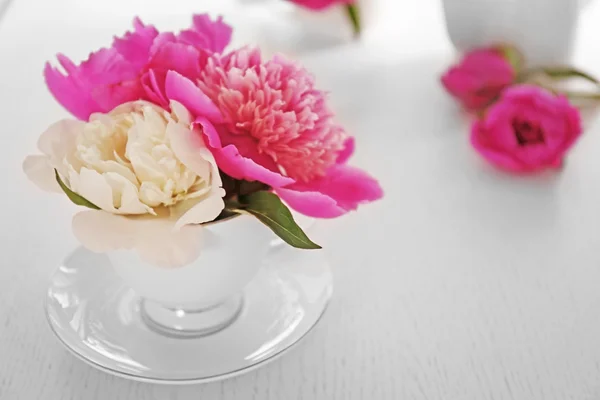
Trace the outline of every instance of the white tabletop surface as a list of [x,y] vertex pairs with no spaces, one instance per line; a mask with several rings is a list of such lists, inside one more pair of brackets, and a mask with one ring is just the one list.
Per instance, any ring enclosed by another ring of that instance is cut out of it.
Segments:
[[[300,40],[297,19],[276,6],[271,13],[258,1],[245,0],[246,8],[234,7],[233,0],[160,1],[156,0],[14,0],[0,20],[0,185],[0,400],[240,399],[245,400],[409,400],[594,400],[600,397],[600,125],[591,123],[561,174],[530,178],[509,177],[491,170],[474,154],[467,141],[467,123],[438,85],[438,76],[453,57],[442,23],[442,10],[437,0],[370,0],[365,38],[357,44],[336,44],[337,38]],[[354,162],[380,178],[387,194],[385,200],[327,225],[333,233],[327,247],[335,273],[335,295],[323,321],[299,346],[267,366],[238,378],[202,386],[166,387],[131,382],[99,372],[72,357],[55,339],[47,328],[42,306],[48,274],[76,244],[70,230],[71,206],[60,197],[43,194],[26,181],[19,165],[26,154],[34,151],[37,135],[50,123],[66,114],[46,91],[41,76],[43,63],[60,50],[78,60],[92,49],[109,42],[112,35],[126,29],[134,13],[163,28],[186,26],[188,12],[206,9],[224,12],[237,27],[236,42],[259,41],[270,51],[279,50],[297,55],[314,71],[323,87],[332,90],[331,98],[340,118],[358,138],[359,147]],[[600,3],[594,4],[583,15],[576,54],[576,65],[600,73]]]

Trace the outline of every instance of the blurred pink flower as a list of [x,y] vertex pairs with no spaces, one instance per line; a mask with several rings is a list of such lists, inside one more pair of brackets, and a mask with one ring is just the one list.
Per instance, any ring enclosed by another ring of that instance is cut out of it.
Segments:
[[460,101],[465,108],[471,110],[478,110],[491,104],[507,86],[513,83],[516,77],[516,72],[511,64],[505,57],[501,49],[490,48],[486,49],[477,49],[466,54],[459,64],[452,67],[442,76],[442,84],[450,94]]
[[202,125],[204,134],[221,170],[234,178],[262,182],[272,187],[277,194],[293,208],[306,215],[323,218],[336,217],[356,208],[359,204],[376,200],[383,196],[378,182],[365,173],[346,164],[354,149],[354,142],[333,119],[333,115],[326,105],[325,94],[315,88],[313,78],[305,69],[278,56],[263,63],[259,50],[244,48],[223,56],[210,57],[203,69],[198,85],[174,72],[168,72],[166,80],[166,98],[181,102],[198,117],[195,123]]
[[507,171],[518,173],[525,173],[560,167],[566,154],[581,134],[582,129],[579,111],[569,103],[565,96],[557,96],[539,87],[528,85],[518,85],[505,90],[498,102],[489,109],[484,118],[475,122],[472,128],[471,141],[476,150],[491,163]]
[[213,53],[221,53],[230,41],[232,29],[220,19],[213,21],[206,15],[195,15],[191,28],[176,35],[172,33],[160,33],[152,25],[145,25],[138,19],[134,19],[134,32],[128,32],[121,38],[115,38],[111,47],[102,49],[91,54],[87,60],[77,65],[60,53],[57,58],[65,73],[47,63],[44,72],[47,85],[54,96],[64,107],[79,119],[86,120],[93,112],[109,112],[117,106],[126,102],[142,99],[151,101],[164,107],[169,105],[162,93],[167,70],[173,70],[191,79],[197,78],[200,72],[199,65],[201,59]]
[[291,0],[292,2],[304,7],[315,10],[321,10],[327,8],[336,4],[354,4],[357,0]]

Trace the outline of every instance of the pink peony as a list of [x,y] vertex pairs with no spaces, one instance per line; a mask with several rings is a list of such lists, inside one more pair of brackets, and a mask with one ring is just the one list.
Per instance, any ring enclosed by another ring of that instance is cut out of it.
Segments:
[[234,178],[262,182],[272,187],[277,194],[293,208],[306,215],[323,218],[336,217],[356,208],[359,204],[380,199],[382,190],[376,181],[365,173],[346,164],[354,149],[354,142],[332,119],[333,114],[327,107],[324,93],[315,88],[313,79],[305,69],[278,56],[263,63],[259,50],[243,48],[228,55],[210,57],[203,69],[198,86],[176,72],[168,72],[166,80],[166,97],[180,102],[197,115],[196,123],[202,126],[204,134],[221,170]]
[[291,0],[292,2],[304,7],[315,10],[322,10],[336,4],[352,4],[356,2],[356,0]]
[[491,104],[507,86],[513,83],[516,77],[516,72],[511,64],[505,57],[501,49],[478,49],[467,54],[458,65],[452,67],[442,76],[442,83],[448,92],[460,101],[465,108],[471,110],[478,110]]
[[560,167],[567,151],[570,149],[582,132],[580,117],[578,110],[570,104],[564,96],[557,96],[539,87],[527,85],[518,85],[504,91],[499,101],[489,109],[484,118],[475,122],[472,128],[471,142],[477,151],[492,164],[509,171],[519,173],[525,173]]
[[91,54],[87,60],[77,65],[61,53],[56,57],[66,74],[47,64],[44,73],[47,84],[54,97],[68,110],[78,118],[86,121],[93,112],[108,112],[123,103],[136,100],[148,100],[167,108],[169,102],[161,95],[167,70],[172,70],[192,79],[197,78],[200,72],[199,67],[200,60],[213,53],[221,53],[230,41],[232,29],[220,19],[212,22],[207,15],[195,15],[192,28],[183,31],[176,35],[172,33],[160,33],[152,26],[146,26],[138,19],[134,19],[134,32],[128,32],[121,38],[115,38],[111,48],[104,48]]

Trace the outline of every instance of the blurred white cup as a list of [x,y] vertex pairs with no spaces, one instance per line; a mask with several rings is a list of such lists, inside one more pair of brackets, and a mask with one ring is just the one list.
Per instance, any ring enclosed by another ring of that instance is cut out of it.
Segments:
[[442,0],[443,2],[447,30],[451,41],[458,50],[462,51],[498,43],[507,43],[515,45],[524,53],[530,65],[550,65],[567,63],[571,56],[580,12],[590,0]]

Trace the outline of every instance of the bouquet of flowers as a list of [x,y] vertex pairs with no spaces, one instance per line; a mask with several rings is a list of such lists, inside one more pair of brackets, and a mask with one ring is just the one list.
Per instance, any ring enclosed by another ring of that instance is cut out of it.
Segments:
[[[520,174],[528,174],[561,167],[565,157],[582,133],[582,124],[579,110],[574,102],[583,103],[600,100],[600,96],[597,92],[600,81],[588,74],[571,67],[553,66],[528,68],[522,54],[514,47],[505,45],[472,50],[456,65],[451,67],[442,77],[442,85],[468,111],[476,116],[471,129],[471,144],[491,164],[505,171]],[[563,82],[574,77],[593,84],[594,91],[576,92],[567,89]]]
[[186,265],[198,256],[197,242],[192,240],[193,230],[204,224],[242,214],[253,215],[291,246],[306,249],[319,249],[294,221],[288,206],[300,213],[317,218],[335,218],[383,196],[376,180],[364,172],[347,164],[356,143],[334,119],[324,93],[316,88],[314,79],[304,68],[280,55],[265,60],[258,49],[247,47],[226,51],[233,31],[221,18],[213,20],[206,15],[195,15],[192,27],[178,33],[162,32],[136,18],[133,31],[115,38],[111,47],[98,50],[78,65],[62,54],[57,57],[62,70],[47,63],[44,73],[48,87],[56,99],[77,118],[59,121],[48,128],[39,139],[40,155],[28,156],[24,162],[24,169],[29,178],[43,189],[62,193],[77,205],[87,209],[76,214],[73,220],[74,235],[91,251],[105,252],[117,249],[135,249],[144,261],[163,266]]

